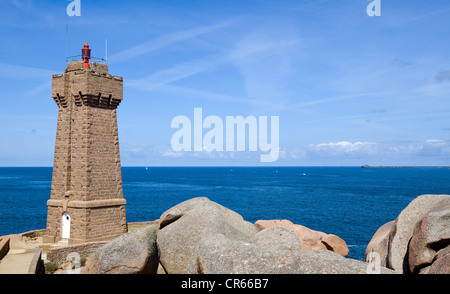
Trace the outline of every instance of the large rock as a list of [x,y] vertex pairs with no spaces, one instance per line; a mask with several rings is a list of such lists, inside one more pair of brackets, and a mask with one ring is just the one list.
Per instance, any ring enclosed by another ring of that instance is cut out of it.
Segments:
[[336,253],[344,257],[348,255],[349,251],[349,250],[345,241],[339,237],[330,233],[322,238],[321,242],[325,245],[327,249]]
[[206,237],[218,234],[222,234],[231,239],[247,241],[251,239],[257,232],[256,228],[250,223],[244,220],[239,214],[204,197],[199,197],[188,200],[177,205],[162,214],[160,218],[160,229],[157,242],[160,250],[160,262],[165,271],[170,274],[192,274],[197,273],[197,254],[200,242]]
[[263,230],[272,227],[285,227],[290,229],[296,233],[298,237],[302,242],[302,250],[306,251],[311,250],[329,250],[337,253],[345,257],[349,252],[346,242],[338,236],[331,234],[327,234],[323,232],[313,230],[299,224],[295,224],[288,220],[259,220],[253,225],[259,230]]
[[413,232],[417,222],[440,200],[450,197],[449,195],[422,195],[412,200],[409,204],[399,215],[395,221],[389,236],[389,243],[387,261],[387,267],[392,269],[399,273],[410,272],[407,266],[407,262],[404,262],[408,247],[408,244],[413,234]]
[[[433,264],[438,251],[446,248],[450,243],[450,196],[437,202],[434,207],[425,214],[416,224],[410,241],[408,247],[408,264],[410,272],[417,273],[423,268]],[[442,261],[439,261],[435,268],[439,265]]]
[[[361,261],[345,258],[334,252],[321,250],[317,251],[288,250],[265,244],[231,240],[222,235],[215,235],[205,239],[201,242],[197,257],[198,269],[198,273],[207,274],[365,274],[367,271],[368,264]],[[383,268],[380,273],[393,273],[393,271]]]
[[157,234],[157,225],[151,225],[127,233],[120,236],[109,242],[97,250],[94,254],[90,256],[85,266],[82,270],[82,274],[149,274],[156,273],[158,265],[158,251],[156,242]]
[[433,263],[428,267],[426,268],[428,274],[450,274],[450,245],[449,245],[444,249],[440,249],[435,256]]
[[386,267],[387,261],[388,250],[389,242],[389,238],[390,232],[394,224],[394,221],[390,221],[382,226],[377,230],[366,248],[365,255],[366,262],[367,261],[369,254],[373,252],[378,254],[380,256],[380,260],[381,266]]
[[251,238],[250,242],[274,247],[281,249],[290,250],[302,250],[302,242],[295,233],[295,232],[288,228],[282,227],[270,227],[259,232]]

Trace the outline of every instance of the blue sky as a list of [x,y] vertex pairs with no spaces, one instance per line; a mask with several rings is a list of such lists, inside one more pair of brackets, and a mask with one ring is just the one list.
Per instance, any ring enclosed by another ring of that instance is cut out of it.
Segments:
[[108,42],[108,63],[110,73],[124,77],[124,99],[118,109],[119,134],[122,166],[206,165],[261,165],[258,152],[173,152],[170,139],[176,130],[171,128],[171,120],[180,114],[193,118],[193,108],[201,107],[205,116],[279,116],[280,157],[273,165],[323,166],[372,165],[450,165],[450,2],[433,0],[421,1],[381,0],[381,16],[369,17],[366,12],[368,0],[225,1],[213,0],[175,1],[103,1],[81,0],[81,16],[68,17],[66,7],[72,1],[0,0],[0,166],[52,166],[56,132],[57,108],[51,97],[51,74],[60,73],[65,69],[66,45],[66,30],[68,26],[68,55],[79,55],[84,42],[89,42],[94,57],[105,57],[105,38]]

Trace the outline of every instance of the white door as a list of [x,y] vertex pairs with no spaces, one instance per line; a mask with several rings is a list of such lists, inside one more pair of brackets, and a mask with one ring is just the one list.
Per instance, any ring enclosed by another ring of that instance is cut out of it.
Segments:
[[68,212],[64,212],[62,216],[62,238],[65,239],[69,239],[70,237],[70,215]]

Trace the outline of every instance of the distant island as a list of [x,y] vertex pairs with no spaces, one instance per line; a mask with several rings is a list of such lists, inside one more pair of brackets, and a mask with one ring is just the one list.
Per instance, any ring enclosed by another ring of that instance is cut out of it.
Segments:
[[367,165],[362,165],[361,168],[450,168],[450,166],[372,166],[365,164]]

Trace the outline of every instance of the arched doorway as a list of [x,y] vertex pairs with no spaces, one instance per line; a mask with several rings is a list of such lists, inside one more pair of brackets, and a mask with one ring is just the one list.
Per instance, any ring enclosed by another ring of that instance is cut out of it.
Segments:
[[65,239],[69,239],[70,237],[70,223],[71,219],[70,215],[67,211],[63,213],[62,218],[62,238]]

